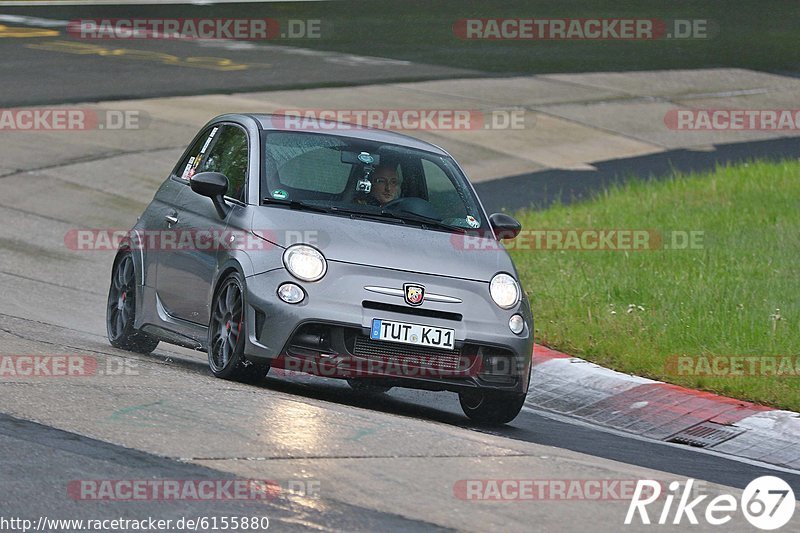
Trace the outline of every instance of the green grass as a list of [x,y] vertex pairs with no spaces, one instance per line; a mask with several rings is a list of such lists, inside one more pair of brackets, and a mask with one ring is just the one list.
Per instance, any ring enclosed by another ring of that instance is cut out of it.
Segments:
[[547,228],[646,229],[704,232],[703,248],[691,250],[601,251],[516,250],[512,253],[535,312],[537,341],[614,369],[800,412],[800,376],[715,378],[677,375],[666,366],[668,356],[791,356],[800,360],[800,162],[788,161],[777,163],[760,162],[716,169],[712,174],[677,176],[665,181],[633,182],[613,189],[589,201],[570,205],[557,205],[546,210],[517,213],[525,229]]

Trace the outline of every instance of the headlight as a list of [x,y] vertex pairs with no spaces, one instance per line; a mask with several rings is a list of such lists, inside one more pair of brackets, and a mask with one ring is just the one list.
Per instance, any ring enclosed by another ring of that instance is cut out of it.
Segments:
[[520,298],[520,291],[518,283],[510,275],[503,273],[499,273],[492,278],[490,285],[490,293],[492,298],[497,305],[504,309],[508,309],[516,305]]
[[322,278],[325,274],[327,270],[327,264],[323,255],[317,250],[309,245],[297,244],[286,249],[283,255],[283,262],[290,274],[303,281],[316,281]]

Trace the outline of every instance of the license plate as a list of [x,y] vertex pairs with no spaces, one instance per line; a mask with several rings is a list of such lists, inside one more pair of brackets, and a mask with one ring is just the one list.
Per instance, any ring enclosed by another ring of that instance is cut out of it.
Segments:
[[377,340],[434,347],[439,348],[454,349],[455,331],[451,329],[397,322],[373,318],[370,336],[372,340]]

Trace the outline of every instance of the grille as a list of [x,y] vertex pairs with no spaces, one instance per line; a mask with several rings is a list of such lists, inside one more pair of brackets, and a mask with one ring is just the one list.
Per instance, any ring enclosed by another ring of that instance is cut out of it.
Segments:
[[744,432],[744,429],[727,426],[708,421],[689,428],[669,438],[668,442],[680,443],[703,448],[713,446],[737,436]]
[[381,310],[412,315],[429,317],[457,321],[461,321],[463,317],[462,314],[422,308],[396,305],[379,302],[364,300],[361,305],[367,309]]
[[387,342],[376,341],[364,336],[356,336],[353,354],[359,357],[378,360],[417,367],[451,371],[464,370],[466,365],[461,365],[461,350],[452,351],[443,349]]

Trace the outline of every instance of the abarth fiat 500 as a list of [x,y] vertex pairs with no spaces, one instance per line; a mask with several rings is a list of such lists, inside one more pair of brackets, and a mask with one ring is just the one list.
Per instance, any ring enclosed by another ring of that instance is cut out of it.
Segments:
[[263,379],[271,368],[346,379],[354,389],[381,393],[395,386],[457,393],[466,416],[481,424],[501,424],[511,421],[523,407],[530,379],[534,319],[514,265],[501,241],[517,236],[521,228],[516,220],[502,212],[488,216],[461,168],[447,152],[436,146],[399,133],[322,120],[290,121],[281,115],[231,114],[216,117],[200,130],[136,223],[122,241],[113,263],[107,310],[107,333],[112,346],[142,353],[152,352],[161,340],[207,352],[210,371],[219,378],[247,381]]

